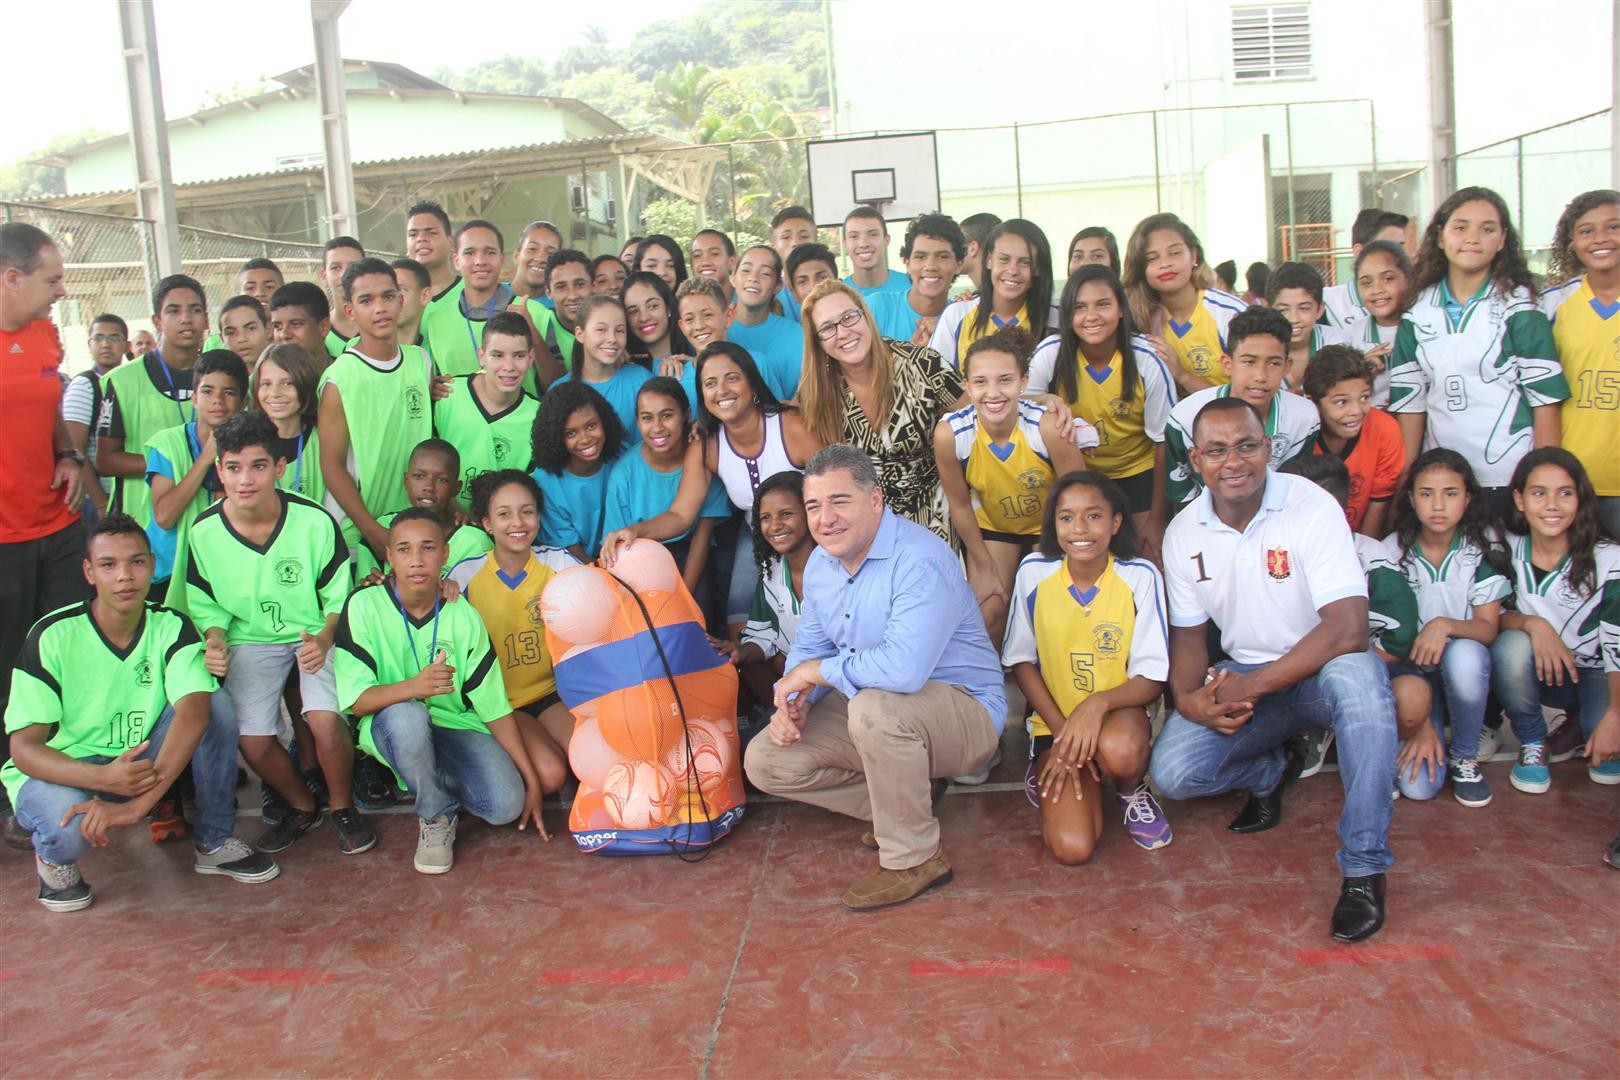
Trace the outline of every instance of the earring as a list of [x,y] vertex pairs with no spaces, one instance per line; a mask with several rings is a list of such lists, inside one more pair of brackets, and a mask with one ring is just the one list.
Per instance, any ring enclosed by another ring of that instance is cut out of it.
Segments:
[[760,398],[756,393],[753,397],[753,404],[757,406],[760,404]]

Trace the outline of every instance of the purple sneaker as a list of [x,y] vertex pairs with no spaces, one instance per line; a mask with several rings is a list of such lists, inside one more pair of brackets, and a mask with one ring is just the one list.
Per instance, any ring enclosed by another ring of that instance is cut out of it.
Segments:
[[1586,740],[1577,721],[1566,713],[1555,714],[1556,726],[1549,724],[1549,733],[1545,741],[1549,764],[1562,762],[1573,759],[1585,746]]
[[1171,828],[1163,811],[1152,794],[1145,777],[1131,793],[1119,792],[1117,796],[1124,814],[1124,823],[1132,839],[1145,850],[1153,850],[1170,844],[1173,838]]

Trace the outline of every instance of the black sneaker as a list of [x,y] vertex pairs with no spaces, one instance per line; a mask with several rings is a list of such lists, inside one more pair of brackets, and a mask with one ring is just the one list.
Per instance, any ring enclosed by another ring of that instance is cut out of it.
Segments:
[[283,823],[294,811],[290,804],[270,785],[261,783],[261,815],[266,827],[276,827]]
[[392,773],[379,762],[369,756],[356,756],[353,780],[353,796],[358,807],[367,810],[376,810],[395,805],[399,800],[399,793]]
[[302,774],[301,778],[315,800],[317,808],[324,810],[329,807],[329,800],[328,791],[323,773],[318,767],[307,771]]
[[254,845],[259,851],[271,854],[283,851],[299,838],[321,823],[322,815],[318,809],[306,812],[295,810],[286,818],[263,833]]
[[279,875],[279,865],[267,856],[255,851],[239,838],[233,836],[226,839],[218,848],[211,852],[196,849],[194,870],[200,874],[227,876],[241,883],[262,883],[273,879]]
[[31,832],[18,821],[14,813],[7,812],[3,816],[3,842],[7,847],[25,851],[32,850]]
[[377,837],[374,831],[355,809],[351,807],[331,811],[330,815],[338,834],[340,853],[347,855],[354,855],[370,850],[377,843]]
[[75,862],[59,866],[48,863],[36,855],[36,870],[39,880],[38,901],[49,910],[56,912],[69,912],[81,910],[90,906],[93,899],[91,887],[82,877]]

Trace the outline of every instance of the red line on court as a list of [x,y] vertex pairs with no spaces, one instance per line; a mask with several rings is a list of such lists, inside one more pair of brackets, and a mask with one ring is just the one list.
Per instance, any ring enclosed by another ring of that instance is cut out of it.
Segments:
[[1359,965],[1388,962],[1445,960],[1459,956],[1459,951],[1455,946],[1443,944],[1385,944],[1366,946],[1344,946],[1332,948],[1298,949],[1298,961],[1308,965],[1346,964]]
[[0,970],[0,983],[3,983],[15,977],[17,973],[13,970]]
[[910,977],[992,977],[1034,974],[1067,974],[1071,968],[1066,957],[1046,957],[1021,959],[1012,958],[962,963],[938,961],[912,961],[909,971]]
[[195,981],[197,985],[239,985],[246,984],[280,986],[299,986],[322,985],[335,979],[334,973],[314,968],[226,968],[207,970],[199,974]]
[[631,985],[664,984],[685,981],[689,972],[688,966],[667,966],[663,967],[590,968],[558,968],[545,970],[536,978],[539,985]]

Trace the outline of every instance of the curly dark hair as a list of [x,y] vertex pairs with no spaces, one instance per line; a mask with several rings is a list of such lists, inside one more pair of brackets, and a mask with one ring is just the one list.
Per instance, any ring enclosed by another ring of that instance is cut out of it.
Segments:
[[1418,479],[1424,472],[1434,469],[1450,470],[1462,479],[1468,504],[1457,526],[1457,533],[1479,550],[1492,568],[1511,580],[1512,574],[1509,554],[1500,540],[1500,526],[1467,459],[1455,451],[1444,448],[1434,448],[1423,453],[1405,470],[1394,500],[1392,526],[1401,550],[1401,566],[1407,566],[1423,528],[1412,501],[1412,493]]
[[774,474],[762,481],[755,493],[756,512],[750,525],[754,559],[761,578],[768,574],[771,562],[780,556],[765,538],[757,509],[763,497],[773,492],[787,492],[797,498],[802,506],[803,500],[803,474],[797,471],[785,470]]
[[533,459],[536,467],[559,477],[568,464],[569,456],[564,440],[564,430],[570,417],[575,413],[588,408],[596,412],[602,426],[604,442],[600,459],[604,467],[616,459],[625,443],[625,430],[619,417],[601,394],[583,381],[571,380],[554,385],[543,397],[533,425],[531,438]]
[[[1543,447],[1532,451],[1519,461],[1510,482],[1511,489],[1522,497],[1530,474],[1539,466],[1550,465],[1563,469],[1572,479],[1576,490],[1577,508],[1568,532],[1570,545],[1568,574],[1570,585],[1579,592],[1590,593],[1598,588],[1594,551],[1598,544],[1620,542],[1608,529],[1599,515],[1595,491],[1584,468],[1575,456],[1561,447]],[[1529,535],[1529,525],[1523,513],[1515,506],[1508,514],[1507,529],[1519,535]]]
[[1063,558],[1064,553],[1057,535],[1056,515],[1061,495],[1071,487],[1088,486],[1096,488],[1115,513],[1121,518],[1121,525],[1110,541],[1109,550],[1116,559],[1135,559],[1139,550],[1139,543],[1132,521],[1129,503],[1123,491],[1115,481],[1101,473],[1091,470],[1069,472],[1056,480],[1052,486],[1046,500],[1039,545],[1040,554],[1049,559]]
[[1520,237],[1512,222],[1508,207],[1500,195],[1489,188],[1474,186],[1460,189],[1447,198],[1434,213],[1426,229],[1414,264],[1412,292],[1414,296],[1444,280],[1448,276],[1449,264],[1439,240],[1446,224],[1459,208],[1470,202],[1482,201],[1491,205],[1498,215],[1504,236],[1503,246],[1490,264],[1489,277],[1499,294],[1504,297],[1521,287],[1534,292],[1534,283],[1525,260]]
[[1571,200],[1562,213],[1557,223],[1547,262],[1546,281],[1549,286],[1561,284],[1580,275],[1584,269],[1574,251],[1573,244],[1573,229],[1579,219],[1598,207],[1620,204],[1620,191],[1609,189],[1597,189],[1582,193]]
[[529,473],[515,469],[503,469],[482,473],[472,481],[471,489],[469,515],[472,522],[482,528],[482,521],[489,516],[489,505],[495,493],[508,485],[518,485],[534,498],[537,510],[543,505],[543,498],[538,484]]
[[1314,402],[1320,402],[1336,383],[1352,379],[1364,379],[1371,388],[1374,380],[1374,372],[1362,352],[1352,345],[1333,344],[1322,347],[1309,361],[1299,384],[1305,396]]

